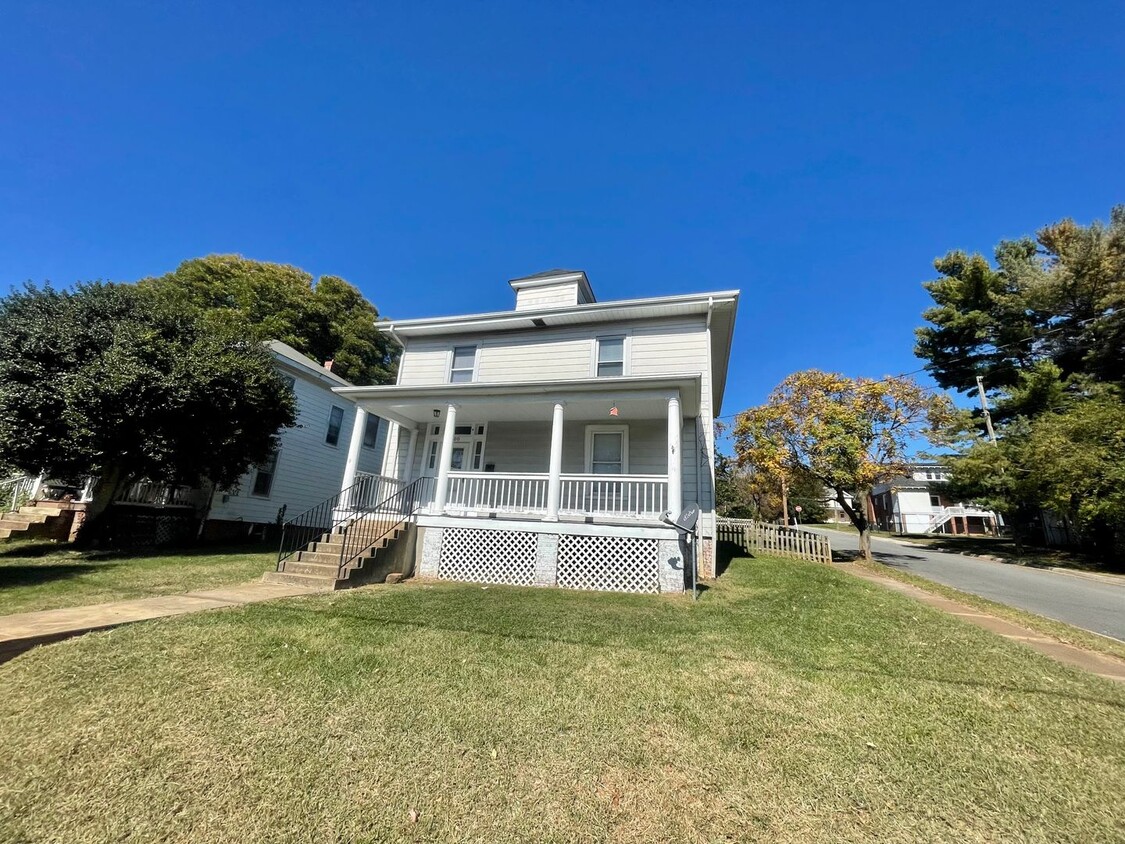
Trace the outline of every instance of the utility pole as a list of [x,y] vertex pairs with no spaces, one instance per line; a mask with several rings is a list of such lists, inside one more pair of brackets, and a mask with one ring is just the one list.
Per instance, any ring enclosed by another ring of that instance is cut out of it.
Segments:
[[993,445],[997,444],[996,436],[993,427],[983,384],[983,377],[978,375],[976,379],[981,407],[988,435],[990,440]]
[[787,479],[782,475],[781,484],[781,491],[784,524],[787,528],[789,524],[788,513],[788,492]]

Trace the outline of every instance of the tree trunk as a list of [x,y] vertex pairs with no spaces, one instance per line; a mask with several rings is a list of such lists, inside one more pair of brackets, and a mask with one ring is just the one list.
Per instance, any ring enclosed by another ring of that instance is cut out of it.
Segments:
[[837,501],[859,533],[859,554],[866,561],[872,561],[870,541],[870,530],[871,524],[867,516],[869,504],[869,494],[867,490],[860,490],[855,493],[854,500],[854,507],[847,502],[843,488],[835,488]]
[[859,552],[861,557],[866,561],[870,562],[872,559],[870,536],[870,528],[868,524],[867,526],[860,530],[859,539]]
[[87,504],[82,524],[75,538],[76,544],[89,546],[96,537],[96,527],[105,512],[115,500],[124,479],[119,469],[111,469],[101,476],[93,492],[92,500]]

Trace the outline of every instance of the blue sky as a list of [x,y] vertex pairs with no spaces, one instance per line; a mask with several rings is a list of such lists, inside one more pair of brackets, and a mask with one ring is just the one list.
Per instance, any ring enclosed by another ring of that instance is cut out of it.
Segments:
[[931,260],[951,247],[980,251],[1066,215],[1089,222],[1125,199],[1123,87],[1125,76],[1125,5],[1119,2],[886,4],[632,3],[289,4],[5,2],[0,20],[0,286],[48,279],[60,286],[87,279],[131,280],[168,271],[183,259],[218,251],[287,263],[352,280],[387,316],[400,318],[511,307],[509,278],[556,266],[584,268],[601,299],[738,287],[743,294],[724,414],[755,404],[787,373],[811,366],[873,376],[916,369],[911,334],[929,300],[919,283],[933,276]]

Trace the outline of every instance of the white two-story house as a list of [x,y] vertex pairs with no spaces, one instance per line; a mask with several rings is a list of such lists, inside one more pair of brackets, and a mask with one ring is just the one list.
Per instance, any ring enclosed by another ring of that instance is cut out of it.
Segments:
[[[410,512],[400,531],[411,546],[409,569],[423,576],[466,581],[637,591],[681,591],[695,554],[702,577],[714,572],[714,419],[722,404],[739,291],[729,291],[598,302],[584,272],[556,270],[510,281],[516,304],[511,311],[394,321],[379,325],[403,347],[397,384],[389,386],[335,388],[335,392],[358,406],[354,430],[362,430],[366,414],[375,414],[391,423],[383,472],[411,490],[410,501],[391,509]],[[691,503],[699,506],[697,552],[665,519],[678,516]],[[349,461],[342,488],[353,486],[355,464]]]

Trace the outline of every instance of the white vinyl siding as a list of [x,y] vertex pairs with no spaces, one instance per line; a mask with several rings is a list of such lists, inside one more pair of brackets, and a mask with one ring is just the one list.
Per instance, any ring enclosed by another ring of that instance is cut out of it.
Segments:
[[[581,379],[590,377],[596,337],[627,335],[627,373],[632,376],[704,373],[707,378],[708,354],[704,317],[680,318],[543,329],[472,336],[477,343],[477,382],[498,383],[520,381]],[[404,386],[430,386],[448,383],[452,346],[464,344],[456,336],[436,339],[411,338],[400,364],[400,384]]]
[[579,295],[577,282],[573,282],[532,289],[524,289],[517,292],[515,309],[520,311],[525,310],[573,306],[577,304]]
[[[238,494],[228,496],[226,502],[222,492],[216,492],[209,518],[215,520],[243,521],[247,523],[273,523],[281,506],[285,505],[287,519],[296,516],[339,492],[355,417],[355,405],[332,393],[330,384],[311,377],[297,377],[293,388],[297,403],[297,426],[281,430],[277,463],[268,498],[252,496],[256,472],[253,468],[241,478]],[[380,472],[388,425],[383,420],[379,425],[375,448],[360,449],[359,470],[375,474]],[[340,434],[341,448],[325,448],[326,423],[333,405],[344,408]]]

